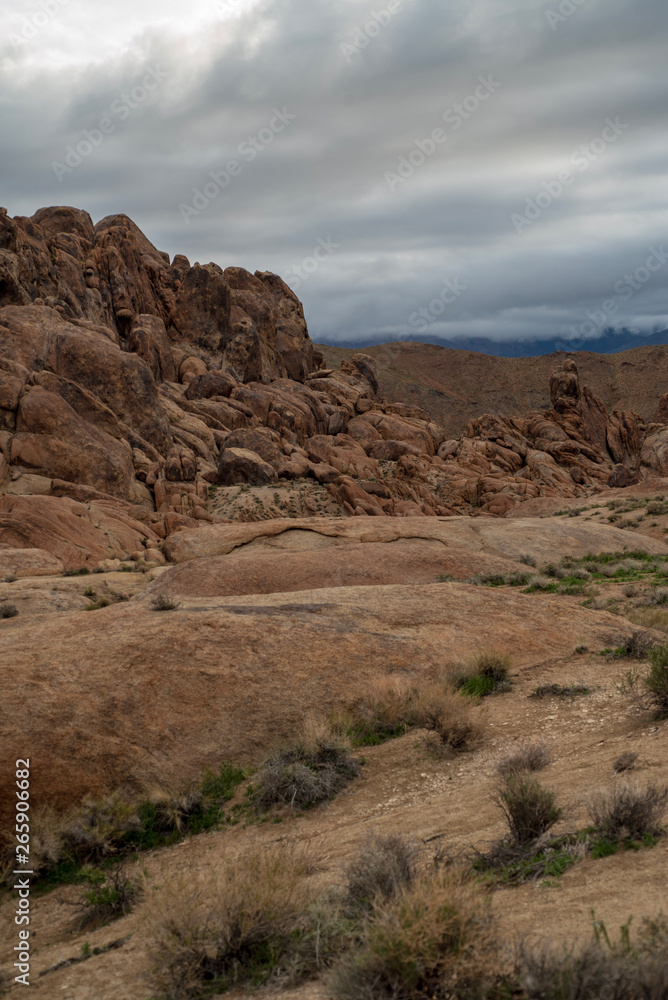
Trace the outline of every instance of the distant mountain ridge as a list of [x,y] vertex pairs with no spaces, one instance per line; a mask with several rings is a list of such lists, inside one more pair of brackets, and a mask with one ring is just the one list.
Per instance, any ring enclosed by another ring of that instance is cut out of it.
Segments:
[[[503,341],[495,341],[489,338],[469,338],[465,337],[449,340],[426,334],[418,336],[408,336],[392,343],[420,343],[431,344],[451,350],[470,351],[497,357],[516,358],[541,356],[562,352],[570,353],[583,351],[601,354],[617,353],[641,347],[654,347],[668,344],[668,329],[648,335],[638,335],[627,329],[618,332],[606,331],[600,337],[583,340],[561,338]],[[360,351],[386,343],[382,338],[371,338],[364,341],[354,341],[342,340],[330,346],[335,347],[353,349]]]
[[[505,357],[411,341],[369,346],[363,350],[376,360],[380,394],[392,402],[409,401],[429,412],[445,429],[449,436],[456,437],[463,433],[469,421],[483,414],[525,414],[550,407],[548,383],[551,372],[570,354],[576,360],[582,384],[587,386],[612,410],[632,410],[648,421],[655,420],[660,399],[668,390],[668,345],[639,346],[625,352],[601,353],[588,351],[551,353],[530,357]],[[327,366],[336,367],[354,352],[349,349],[319,344],[315,346],[324,354]]]

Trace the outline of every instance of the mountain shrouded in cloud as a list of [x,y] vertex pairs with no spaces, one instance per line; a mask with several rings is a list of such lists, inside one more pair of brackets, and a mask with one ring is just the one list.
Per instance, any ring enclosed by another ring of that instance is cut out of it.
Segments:
[[475,341],[560,343],[594,350],[601,335],[650,336],[668,328],[664,113],[668,75],[664,60],[668,10],[660,0],[639,0],[631,10],[620,0],[474,0],[443,5],[435,0],[327,0],[220,0],[182,4],[141,0],[94,8],[80,0],[13,0],[0,13],[2,202],[12,215],[31,215],[44,204],[81,205],[96,219],[122,210],[164,249],[201,261],[272,271],[282,275],[303,301],[314,340],[357,344],[407,338]]

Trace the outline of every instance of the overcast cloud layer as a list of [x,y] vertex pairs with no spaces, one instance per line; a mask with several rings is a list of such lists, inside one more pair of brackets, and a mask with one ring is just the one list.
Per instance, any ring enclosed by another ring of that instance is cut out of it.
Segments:
[[312,337],[321,341],[373,341],[419,335],[507,340],[575,337],[574,346],[596,347],[589,340],[611,328],[650,333],[668,328],[668,138],[666,134],[668,10],[666,0],[373,0],[126,0],[102,5],[76,0],[7,0],[0,14],[0,202],[13,214],[31,215],[44,205],[67,204],[87,209],[96,221],[111,213],[126,212],[159,248],[194,260],[279,272],[303,300]]

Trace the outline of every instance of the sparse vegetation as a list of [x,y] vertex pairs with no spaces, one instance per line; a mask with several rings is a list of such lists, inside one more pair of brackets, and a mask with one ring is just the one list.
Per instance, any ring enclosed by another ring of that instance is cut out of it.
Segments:
[[508,675],[511,664],[510,656],[495,650],[488,650],[477,655],[471,663],[465,675],[457,679],[457,686],[463,694],[481,698],[496,693],[509,691],[511,687]]
[[492,958],[495,953],[495,940],[483,900],[466,884],[446,873],[419,878],[389,903],[376,903],[367,922],[361,928],[359,944],[347,953],[334,968],[331,978],[331,988],[338,1000],[388,1000],[397,998],[442,996],[460,1000],[484,995],[485,987],[493,979]]
[[15,617],[19,614],[18,609],[15,604],[9,603],[4,604],[0,605],[0,619],[9,619]]
[[668,993],[668,964],[666,960],[666,947],[668,943],[668,921],[662,915],[654,920],[643,920],[637,941],[632,941],[630,933],[630,920],[620,928],[620,942],[611,941],[604,923],[596,920],[594,925],[595,939],[577,948],[543,944],[530,948],[525,942],[520,949],[521,983],[529,1000],[600,1000],[605,997],[614,1000],[662,1000]]
[[333,798],[345,785],[359,774],[361,765],[357,759],[351,757],[349,751],[337,740],[320,736],[312,740],[302,740],[295,745],[273,755],[260,770],[253,788],[251,798],[254,805],[262,811],[276,806],[286,806],[290,808],[307,808]]
[[505,778],[495,800],[502,811],[508,824],[511,841],[520,846],[530,844],[549,831],[561,819],[562,811],[557,805],[555,793],[544,788],[531,773],[511,772]]
[[309,975],[328,960],[328,933],[323,933],[323,918],[315,905],[316,897],[307,877],[312,869],[308,856],[278,845],[257,847],[227,862],[214,882],[185,883],[170,890],[156,903],[150,925],[149,953],[152,964],[152,982],[167,1000],[182,1000],[200,996],[203,990],[219,992],[244,983],[258,985],[272,976],[295,980]]
[[82,878],[86,886],[81,900],[76,904],[80,912],[77,922],[81,929],[98,927],[124,916],[130,912],[141,898],[143,891],[141,879],[137,877],[130,877],[125,870],[125,864],[121,862],[112,869],[102,870],[87,866],[82,869]]
[[412,884],[416,877],[417,848],[413,842],[398,834],[370,836],[346,870],[346,906],[349,911],[356,912],[371,909],[375,901],[394,899],[403,888]]
[[523,772],[534,772],[545,768],[551,761],[551,756],[549,751],[543,743],[537,742],[522,747],[514,753],[500,760],[497,764],[497,772],[503,776],[513,775]]
[[650,666],[650,670],[648,674],[643,680],[644,685],[653,704],[660,712],[664,713],[668,712],[668,644],[649,650],[648,655]]
[[599,792],[591,798],[588,807],[595,832],[600,839],[618,845],[628,841],[642,841],[647,837],[654,838],[662,833],[662,821],[668,805],[668,786],[650,783],[644,788],[627,781],[614,783],[609,790]]
[[412,688],[406,679],[383,677],[373,683],[366,694],[347,708],[333,713],[330,721],[335,732],[348,738],[354,746],[375,746],[387,740],[404,734],[409,728],[410,705]]

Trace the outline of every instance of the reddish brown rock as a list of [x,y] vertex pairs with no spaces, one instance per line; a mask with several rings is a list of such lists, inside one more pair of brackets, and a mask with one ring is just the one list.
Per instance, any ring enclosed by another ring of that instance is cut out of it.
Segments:
[[223,485],[235,485],[239,484],[262,485],[277,481],[276,471],[255,452],[239,448],[225,448],[220,454],[218,469],[218,484]]

